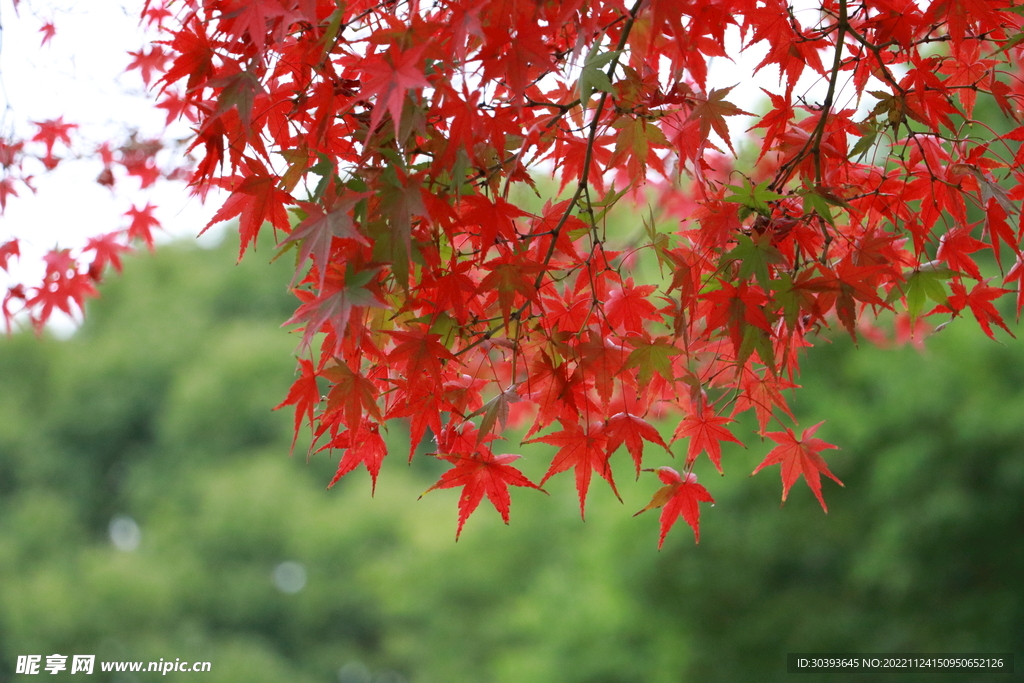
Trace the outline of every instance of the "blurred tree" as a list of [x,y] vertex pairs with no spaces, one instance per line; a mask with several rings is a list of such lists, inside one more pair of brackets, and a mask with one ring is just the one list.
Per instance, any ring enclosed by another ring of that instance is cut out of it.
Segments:
[[[807,356],[814,368],[797,409],[808,425],[829,411],[832,429],[846,447],[834,468],[848,486],[831,494],[829,516],[821,515],[810,490],[796,489],[781,509],[777,481],[727,476],[719,482],[718,505],[705,511],[706,536],[696,548],[685,535],[670,537],[662,553],[652,551],[656,528],[627,516],[611,495],[594,497],[583,525],[571,495],[517,499],[517,514],[507,529],[493,510],[469,521],[458,544],[451,542],[456,491],[437,491],[415,502],[444,464],[385,462],[390,482],[371,503],[367,481],[343,481],[327,493],[322,484],[336,464],[328,458],[286,459],[292,418],[266,410],[285,394],[293,372],[285,351],[297,341],[267,324],[287,309],[289,269],[250,261],[229,269],[230,248],[203,252],[172,245],[145,264],[128,261],[124,278],[111,283],[78,332],[67,341],[16,336],[0,341],[0,681],[11,681],[18,654],[96,654],[99,660],[210,660],[209,682],[436,683],[447,682],[677,683],[681,681],[787,680],[784,654],[791,651],[1013,652],[1024,654],[1024,597],[1018,576],[1024,571],[1024,392],[1023,349],[992,344],[955,323],[929,341],[927,352],[853,350],[842,340]],[[735,446],[722,454],[738,470],[752,470],[760,456]],[[148,676],[97,674],[95,680],[146,681]],[[625,495],[625,508],[635,512],[647,501]],[[920,680],[966,680],[959,675]],[[888,680],[857,674],[855,681]]]

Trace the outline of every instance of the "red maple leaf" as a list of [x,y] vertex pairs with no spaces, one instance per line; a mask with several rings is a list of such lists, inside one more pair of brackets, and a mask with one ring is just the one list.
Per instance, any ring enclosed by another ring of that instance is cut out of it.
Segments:
[[297,203],[306,216],[304,220],[292,230],[289,236],[280,242],[279,247],[295,242],[300,242],[298,261],[302,264],[309,257],[320,273],[319,288],[323,288],[334,238],[351,240],[367,246],[367,240],[357,231],[349,213],[357,200],[356,197],[340,202],[326,213],[319,204],[308,202]]
[[9,259],[13,258],[20,258],[20,241],[16,238],[12,238],[0,245],[0,269],[7,271]]
[[139,68],[144,84],[148,87],[154,72],[163,72],[165,64],[171,57],[158,45],[151,45],[148,50],[142,49],[138,51],[131,51],[127,53],[133,57],[133,59],[125,70],[128,71]]
[[196,85],[209,79],[214,74],[214,57],[219,56],[206,33],[207,25],[194,16],[186,26],[181,26],[179,30],[173,34],[173,40],[164,43],[178,53],[171,67],[160,80],[169,85],[187,76],[187,90],[191,91]]
[[658,548],[661,549],[667,534],[679,517],[682,517],[693,530],[695,538],[695,543],[699,543],[699,521],[700,513],[698,502],[704,502],[714,504],[714,500],[706,488],[697,483],[697,476],[691,472],[682,477],[677,471],[670,467],[661,467],[656,470],[646,470],[656,472],[665,485],[656,492],[648,505],[633,515],[636,516],[648,510],[661,507],[662,511],[660,518],[660,532]]
[[366,78],[359,93],[363,99],[377,98],[370,117],[370,130],[375,132],[386,110],[391,115],[397,139],[407,90],[429,87],[420,64],[425,45],[402,52],[394,45],[385,55],[377,55],[366,60],[362,67],[362,72]]
[[362,422],[357,430],[347,430],[339,434],[320,450],[339,448],[346,449],[335,474],[328,486],[330,488],[345,475],[356,468],[359,464],[363,464],[371,476],[372,483],[371,494],[375,493],[375,486],[382,462],[387,453],[387,446],[379,434],[379,425],[371,422]]
[[591,380],[598,394],[605,405],[611,400],[615,387],[615,379],[623,367],[626,357],[625,349],[609,339],[602,339],[596,333],[591,333],[587,341],[581,342],[577,348],[581,355],[578,366],[570,381],[577,382],[584,382]]
[[837,447],[813,436],[824,421],[804,430],[800,439],[796,439],[794,433],[787,427],[785,432],[770,432],[766,435],[778,444],[755,469],[752,474],[755,474],[765,467],[780,463],[783,486],[782,502],[785,502],[790,488],[802,474],[825,512],[828,511],[821,492],[820,474],[824,474],[843,487],[842,482],[832,473],[820,455],[820,451]]
[[98,281],[107,265],[111,264],[119,274],[122,270],[121,253],[132,251],[130,247],[121,241],[123,232],[116,231],[89,238],[82,251],[91,251],[95,254],[89,269],[90,276],[94,281]]
[[604,427],[605,434],[608,438],[608,454],[610,455],[624,443],[634,460],[638,477],[641,470],[643,452],[643,441],[647,440],[660,446],[670,453],[669,448],[655,428],[641,417],[624,412],[619,412],[608,419]]
[[705,97],[701,98],[690,114],[690,119],[699,121],[701,136],[705,140],[712,129],[721,137],[731,151],[732,148],[728,125],[723,117],[750,114],[724,99],[735,85],[722,89],[714,89]]
[[614,483],[608,462],[607,435],[603,432],[602,425],[589,425],[587,431],[576,422],[565,422],[560,420],[564,429],[523,443],[543,442],[560,447],[547,472],[540,482],[541,486],[554,475],[572,468],[575,470],[577,491],[579,496],[581,517],[585,517],[585,502],[592,474],[595,471],[609,483],[616,496],[621,500]]
[[160,221],[153,216],[153,212],[157,207],[147,202],[146,206],[142,209],[132,206],[124,215],[132,219],[127,231],[129,239],[141,239],[146,245],[151,252],[154,246],[152,230],[161,228]]
[[274,410],[278,410],[288,405],[295,405],[294,433],[291,447],[293,451],[298,437],[299,430],[304,416],[313,429],[314,410],[321,398],[320,391],[317,383],[315,370],[311,361],[303,359],[298,359],[300,374],[291,387],[287,396]]
[[368,379],[358,372],[353,371],[344,361],[330,364],[319,373],[333,383],[327,398],[327,403],[322,420],[333,421],[337,418],[351,430],[357,429],[363,420],[364,410],[379,422],[383,421],[377,402],[378,388]]
[[[316,333],[332,331],[335,335],[342,336],[346,333],[350,315],[364,307],[382,308],[386,306],[374,289],[365,287],[372,282],[376,270],[350,271],[338,274],[336,268],[332,267],[323,289],[318,296],[303,289],[294,289],[295,295],[304,302],[284,325],[304,323],[301,347],[306,348]],[[327,329],[328,322],[331,329]]]
[[56,33],[56,27],[52,21],[47,21],[40,27],[39,32],[43,34],[43,37],[40,44],[40,48],[46,46],[52,39]]
[[1013,337],[1013,333],[1008,328],[999,312],[991,302],[1012,290],[988,286],[988,279],[975,284],[969,293],[961,282],[956,281],[950,282],[951,294],[948,298],[949,305],[936,307],[935,312],[951,311],[955,314],[959,312],[968,306],[987,336],[995,341],[995,337],[990,323],[998,325]]
[[63,116],[56,119],[50,119],[40,122],[32,122],[40,130],[32,137],[32,141],[42,141],[46,147],[47,158],[51,156],[53,145],[59,141],[69,148],[71,144],[70,131],[78,127],[77,124],[63,122]]
[[439,343],[440,335],[429,333],[424,329],[405,332],[393,331],[388,332],[398,343],[388,356],[389,363],[405,368],[405,376],[412,382],[422,382],[425,375],[440,382],[443,364],[457,359],[446,347]]
[[522,457],[517,454],[494,455],[487,446],[481,444],[475,452],[470,455],[459,454],[439,455],[453,464],[454,468],[445,472],[437,482],[427,490],[424,494],[437,489],[464,487],[458,503],[459,517],[456,539],[457,541],[468,517],[474,512],[485,495],[500,514],[505,524],[509,524],[510,497],[508,489],[509,485],[532,488],[543,491],[540,487],[527,479],[520,470],[508,464]]
[[729,441],[743,445],[724,425],[735,421],[728,417],[716,415],[713,407],[705,405],[699,415],[691,412],[685,416],[678,426],[673,437],[673,441],[687,436],[690,440],[688,447],[686,464],[688,468],[701,452],[706,452],[720,473],[722,472],[721,463],[721,442]]
[[647,298],[658,288],[653,285],[635,286],[631,277],[620,287],[611,288],[608,299],[605,305],[608,323],[617,330],[623,330],[627,333],[642,333],[644,329],[644,321],[661,321],[662,317],[658,312],[656,306]]
[[990,246],[971,236],[971,226],[960,226],[952,229],[941,237],[937,255],[938,260],[945,261],[951,270],[969,275],[976,280],[983,279],[978,266],[968,254],[987,248]]
[[52,314],[55,308],[70,316],[74,314],[74,309],[83,310],[85,298],[99,296],[88,273],[80,273],[67,249],[63,250],[52,250],[43,257],[46,267],[46,273],[42,283],[26,301],[26,306],[38,310],[33,316],[34,327],[39,331]]
[[203,232],[217,223],[239,216],[240,248],[239,260],[244,253],[249,243],[255,240],[262,225],[269,221],[273,227],[287,232],[290,228],[290,222],[284,205],[295,202],[290,195],[277,187],[277,178],[273,175],[258,161],[246,159],[249,175],[236,184],[237,180],[226,183],[225,187],[234,191],[204,228]]

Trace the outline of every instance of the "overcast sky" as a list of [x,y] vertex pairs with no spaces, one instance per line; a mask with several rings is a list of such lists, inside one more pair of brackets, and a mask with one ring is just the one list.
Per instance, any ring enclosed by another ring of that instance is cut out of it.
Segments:
[[[139,2],[87,2],[22,0],[16,15],[11,0],[0,0],[0,20],[3,28],[0,49],[0,105],[4,106],[0,131],[30,136],[37,130],[29,122],[59,118],[79,124],[77,150],[57,149],[57,156],[89,155],[103,140],[123,141],[126,129],[139,128],[141,138],[163,135],[164,111],[155,109],[137,72],[125,73],[129,50],[137,50],[148,40],[138,25]],[[19,198],[11,198],[2,219],[0,242],[12,235],[21,238],[23,248],[45,250],[60,242],[61,246],[80,246],[88,236],[126,226],[123,215],[133,201],[144,207],[147,198],[159,207],[158,216],[171,233],[195,236],[216,207],[202,207],[196,199],[189,198],[183,184],[170,184],[163,190],[147,195],[138,191],[139,183],[135,178],[120,178],[114,192],[95,181],[102,168],[96,158],[64,161],[53,174],[39,174],[34,183],[39,192],[34,196],[18,186]],[[40,26],[47,21],[53,21],[57,31],[49,45],[41,46]],[[188,127],[179,124],[170,134],[177,137],[188,136]],[[30,267],[33,259],[28,253],[22,260]]]

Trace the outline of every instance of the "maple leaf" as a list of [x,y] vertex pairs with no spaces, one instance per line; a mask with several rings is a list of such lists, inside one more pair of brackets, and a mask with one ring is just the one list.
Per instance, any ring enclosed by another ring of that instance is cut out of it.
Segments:
[[531,361],[531,373],[525,384],[527,394],[538,406],[537,421],[527,434],[527,437],[548,426],[554,419],[564,417],[569,421],[578,415],[581,402],[580,391],[581,384],[571,382],[565,362],[556,363],[543,351]]
[[511,405],[521,402],[521,398],[517,391],[517,387],[513,385],[500,393],[466,418],[471,418],[477,415],[482,415],[477,439],[482,439],[490,435],[496,424],[500,425],[502,429],[506,428]]
[[585,517],[585,501],[589,488],[592,472],[596,472],[608,482],[617,498],[621,499],[613,481],[611,469],[608,463],[609,456],[607,448],[608,436],[604,433],[602,424],[590,424],[586,430],[575,422],[560,421],[564,429],[523,443],[544,442],[559,448],[548,470],[540,482],[540,487],[554,475],[572,468],[575,470],[576,486],[580,503],[581,518]]
[[781,475],[783,486],[782,501],[785,502],[790,488],[801,475],[818,500],[826,513],[827,507],[822,496],[820,477],[823,473],[841,486],[842,482],[831,472],[820,454],[822,450],[838,447],[813,436],[824,421],[804,430],[800,439],[796,438],[793,432],[787,427],[785,432],[770,432],[765,435],[778,444],[753,471],[752,476],[765,467],[777,464],[781,464]]
[[275,229],[280,229],[287,232],[291,227],[284,204],[295,202],[288,193],[278,189],[276,176],[270,174],[262,164],[254,160],[246,160],[250,174],[234,187],[229,187],[233,192],[203,229],[203,233],[215,224],[239,216],[240,246],[239,260],[244,254],[247,246],[256,239],[260,228],[268,220]]
[[152,229],[159,229],[161,226],[159,220],[153,216],[153,212],[157,207],[147,202],[146,206],[140,209],[133,205],[124,215],[130,218],[131,222],[127,230],[128,239],[141,239],[151,252],[154,247],[154,243],[152,233]]
[[389,400],[389,407],[384,419],[403,417],[409,418],[409,461],[411,462],[419,445],[422,441],[428,427],[437,435],[442,432],[441,415],[444,410],[459,412],[446,398],[447,392],[438,392],[435,385],[421,381],[411,381],[392,379],[397,388],[393,400]]
[[660,446],[667,452],[671,454],[668,446],[654,427],[641,417],[624,412],[619,412],[609,418],[604,426],[604,432],[608,440],[607,449],[609,456],[622,445],[625,444],[634,461],[638,478],[641,470],[643,454],[643,441],[647,440]]
[[581,355],[578,366],[570,381],[585,382],[591,380],[601,400],[606,404],[610,401],[614,392],[616,378],[623,367],[625,360],[625,350],[611,340],[598,337],[595,333],[591,333],[587,340],[579,344],[577,348]]
[[292,15],[278,0],[248,0],[244,2],[235,3],[231,10],[225,12],[224,19],[225,30],[240,40],[246,35],[258,51],[262,52],[265,48],[269,28],[287,22]]
[[659,337],[653,340],[648,337],[634,337],[626,340],[634,348],[626,358],[625,369],[638,368],[638,380],[640,384],[646,385],[656,373],[669,383],[674,382],[675,374],[672,365],[672,357],[684,353],[681,349],[675,347],[667,337]]
[[651,509],[662,508],[660,519],[660,532],[658,548],[660,550],[668,533],[678,518],[682,517],[693,530],[695,538],[695,543],[699,543],[699,522],[700,512],[698,503],[703,502],[714,504],[714,500],[706,488],[697,483],[697,476],[691,472],[682,477],[677,471],[670,467],[661,467],[656,470],[646,470],[655,472],[665,485],[656,492],[648,505],[633,515],[636,516]]
[[360,464],[364,465],[371,476],[371,495],[375,495],[375,488],[377,479],[383,460],[387,453],[386,444],[379,434],[379,425],[371,422],[362,422],[356,431],[350,429],[339,434],[320,450],[339,448],[346,449],[334,476],[328,485],[328,489],[332,487],[345,475],[352,471]]
[[709,405],[705,405],[699,415],[692,412],[688,413],[678,425],[673,437],[673,441],[686,437],[690,439],[688,447],[686,464],[689,468],[701,452],[706,452],[721,474],[721,442],[727,441],[743,445],[724,425],[735,421],[728,417],[716,415],[714,408]]
[[748,366],[744,366],[741,382],[742,394],[737,398],[736,412],[741,412],[751,408],[755,410],[760,429],[763,433],[774,416],[774,409],[778,408],[786,415],[795,420],[782,393],[784,389],[797,389],[798,385],[766,370],[760,373],[756,373]]
[[975,252],[988,247],[985,243],[972,237],[970,226],[960,226],[952,229],[942,236],[936,256],[938,260],[945,261],[951,270],[969,275],[976,280],[983,279],[976,263],[968,254]]
[[40,130],[32,137],[32,141],[39,141],[43,142],[46,148],[47,157],[51,157],[53,147],[58,141],[69,147],[71,144],[70,131],[78,127],[78,125],[73,123],[65,123],[62,115],[56,119],[50,119],[40,122],[32,122]]
[[47,21],[40,27],[39,32],[43,34],[40,45],[40,47],[45,47],[52,39],[56,33],[56,27],[52,21]]
[[952,293],[948,298],[948,306],[941,306],[936,308],[936,312],[945,311],[951,311],[957,313],[967,306],[973,314],[987,336],[996,340],[990,323],[994,323],[1004,329],[1011,337],[1015,336],[1008,328],[999,312],[991,301],[1013,290],[988,286],[989,279],[975,284],[969,293],[961,282],[954,281],[950,284]]
[[163,72],[164,66],[171,57],[158,45],[151,45],[148,50],[130,51],[127,53],[133,57],[125,71],[139,69],[144,83],[148,88],[154,72]]
[[456,466],[444,473],[439,480],[423,494],[438,489],[464,487],[458,503],[459,515],[456,537],[457,541],[466,521],[477,508],[485,495],[501,516],[505,524],[509,524],[510,498],[508,489],[510,485],[531,488],[543,491],[541,487],[528,480],[520,470],[509,464],[522,457],[517,454],[494,455],[487,446],[481,446],[471,455],[438,455]]
[[187,24],[182,26],[173,35],[173,39],[165,44],[178,53],[171,67],[159,81],[169,85],[187,76],[187,90],[192,91],[198,84],[208,80],[214,72],[214,58],[217,54],[213,45],[206,33],[206,25],[194,14]]
[[690,114],[689,120],[698,120],[702,139],[707,139],[709,132],[712,130],[719,135],[729,148],[733,152],[728,126],[724,117],[740,115],[752,115],[724,99],[735,86],[722,89],[713,89],[705,98],[700,98]]
[[635,286],[631,277],[620,288],[613,288],[605,305],[608,321],[611,326],[629,333],[639,333],[644,330],[644,320],[661,321],[661,316],[654,305],[647,297],[657,289],[655,285]]
[[529,301],[535,301],[537,292],[535,285],[536,274],[543,269],[542,264],[527,262],[523,255],[515,255],[509,254],[489,261],[482,265],[490,271],[481,281],[478,287],[479,292],[495,292],[504,322],[508,325],[517,294]]
[[121,253],[132,251],[131,247],[121,242],[120,239],[122,232],[112,232],[89,238],[83,248],[84,252],[92,251],[95,255],[89,269],[89,273],[94,281],[98,281],[103,271],[108,264],[112,265],[119,274],[122,270]]
[[0,269],[7,271],[9,261],[12,257],[16,258],[20,258],[20,241],[16,238],[12,238],[0,245]]
[[42,283],[26,301],[26,306],[31,309],[37,309],[33,316],[33,323],[38,332],[56,309],[70,316],[74,314],[74,310],[82,311],[85,298],[99,296],[88,273],[80,273],[68,250],[64,249],[55,249],[48,252],[43,258],[46,265],[46,273]]
[[759,162],[768,151],[772,149],[776,139],[780,137],[789,127],[794,114],[790,99],[788,89],[785,97],[776,94],[761,88],[763,92],[769,96],[773,108],[763,116],[759,123],[747,130],[759,128],[767,128],[758,158]]
[[315,407],[319,404],[321,397],[319,387],[316,380],[317,375],[311,361],[303,359],[298,359],[300,374],[291,387],[284,401],[283,401],[272,410],[278,410],[290,405],[295,405],[295,411],[293,437],[291,448],[293,452],[295,446],[304,415],[312,430],[313,424]]
[[376,131],[386,109],[391,116],[394,126],[396,140],[399,136],[403,109],[407,91],[418,88],[424,88],[429,86],[420,64],[426,45],[422,45],[403,52],[394,46],[382,55],[376,55],[366,60],[361,69],[365,78],[360,93],[363,99],[369,100],[374,96],[377,102],[372,109],[369,127],[371,132]]
[[19,195],[14,185],[14,180],[11,178],[2,178],[0,181],[0,214],[6,209],[8,198],[12,196],[17,198]]
[[325,324],[329,322],[335,335],[341,336],[345,334],[352,311],[364,307],[385,308],[386,304],[377,294],[366,287],[375,277],[376,269],[359,271],[347,270],[343,279],[339,277],[329,278],[319,296],[300,290],[294,292],[305,301],[284,325],[304,323],[302,347],[308,347],[314,335],[322,331]]
[[258,77],[252,72],[245,70],[241,70],[222,76],[209,82],[209,86],[219,90],[216,111],[216,115],[221,115],[234,108],[243,126],[247,129],[252,125],[253,113],[256,97],[264,91]]
[[400,364],[405,368],[405,377],[418,380],[425,375],[440,382],[444,362],[457,360],[455,356],[439,342],[441,336],[422,329],[405,332],[401,331],[391,331],[387,333],[399,342],[388,356],[389,363]]
[[368,379],[358,372],[354,371],[344,362],[336,362],[326,366],[319,374],[330,381],[332,385],[327,397],[327,404],[322,420],[330,420],[332,413],[338,413],[349,430],[355,430],[362,423],[364,410],[380,423],[383,419],[377,404],[377,387]]
[[335,238],[351,240],[364,245],[369,245],[368,241],[357,231],[349,213],[358,198],[352,198],[341,202],[325,213],[319,204],[307,202],[297,202],[298,207],[305,213],[305,219],[291,231],[288,237],[280,242],[281,247],[293,243],[300,243],[298,260],[302,262],[310,258],[320,273],[319,288],[323,289],[330,259],[331,248]]
[[492,200],[479,195],[473,195],[462,198],[461,203],[465,206],[460,216],[466,224],[479,226],[478,243],[482,252],[486,253],[499,239],[514,243],[518,238],[515,219],[525,217],[529,215],[526,211],[499,197]]

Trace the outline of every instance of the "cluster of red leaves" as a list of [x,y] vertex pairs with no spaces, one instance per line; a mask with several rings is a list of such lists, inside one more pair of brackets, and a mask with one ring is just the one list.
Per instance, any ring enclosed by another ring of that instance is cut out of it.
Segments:
[[[108,265],[121,272],[121,256],[139,242],[153,249],[153,231],[161,227],[154,214],[155,206],[148,202],[144,207],[133,206],[125,212],[126,227],[91,236],[79,249],[53,247],[42,256],[45,268],[36,282],[28,283],[8,278],[0,309],[5,330],[11,330],[19,316],[26,316],[38,332],[56,309],[72,317],[81,312],[86,298],[96,296],[95,284],[101,282]],[[37,171],[48,173],[54,171],[64,160],[53,151],[59,146],[74,151],[73,130],[78,127],[62,118],[33,123],[39,131],[29,139],[0,138],[0,214],[5,209],[9,197],[19,197],[19,188],[34,193],[33,180]],[[115,149],[108,142],[95,151],[95,156],[103,165],[96,182],[112,189],[118,176],[139,178],[142,188],[148,187],[161,178],[173,177],[178,172],[159,169],[155,157],[164,145],[156,140],[139,141],[133,136]],[[0,270],[11,276],[13,262],[22,257],[22,241],[16,236],[10,236],[0,243]]]
[[[108,266],[120,273],[122,256],[140,242],[153,250],[153,232],[161,227],[154,213],[156,207],[147,202],[143,208],[134,203],[124,214],[126,226],[89,237],[84,245],[74,249],[58,246],[49,249],[42,257],[44,268],[37,279],[28,283],[13,273],[13,262],[23,257],[24,243],[15,235],[0,240],[0,271],[4,271],[6,288],[0,307],[4,328],[9,331],[26,318],[38,332],[56,310],[73,317],[82,311],[85,299],[97,295],[95,285],[101,282]],[[35,178],[55,171],[68,159],[97,164],[96,183],[115,191],[131,179],[138,182],[129,185],[143,189],[153,186],[158,180],[180,178],[187,172],[179,166],[167,167],[158,161],[158,155],[167,146],[160,139],[140,139],[137,133],[129,133],[121,143],[106,142],[96,146],[78,138],[78,125],[61,118],[30,122],[36,131],[30,136],[19,136],[11,131],[0,132],[0,213],[6,210],[8,199],[35,193]],[[166,56],[161,60],[162,48],[155,46],[145,53],[134,54],[127,70],[139,69],[146,84],[154,71],[162,71]],[[42,48],[59,32],[53,20],[46,20],[40,28]],[[143,19],[149,23],[170,15],[164,8],[146,8]],[[182,115],[182,110],[169,113],[168,121]]]
[[[698,533],[698,503],[712,500],[690,470],[703,453],[719,468],[738,412],[754,411],[761,435],[779,443],[758,468],[780,464],[785,495],[801,474],[823,506],[819,474],[835,479],[818,453],[829,446],[813,432],[768,431],[770,423],[793,419],[783,393],[795,386],[799,352],[823,328],[839,325],[855,338],[887,311],[919,333],[924,316],[972,312],[988,335],[1005,322],[991,301],[1011,290],[991,284],[976,256],[989,249],[1019,294],[1024,282],[1018,202],[1024,194],[1024,126],[1000,133],[973,119],[976,105],[987,99],[1014,125],[1024,90],[1015,66],[1021,55],[1021,11],[1004,0],[942,0],[922,8],[910,0],[826,0],[798,17],[785,0],[562,0],[447,0],[430,4],[412,0],[182,0],[175,16],[160,16],[168,37],[136,61],[161,92],[161,106],[194,122],[197,190],[217,186],[230,194],[213,222],[238,218],[243,254],[266,222],[296,257],[298,309],[289,322],[301,331],[299,375],[283,405],[294,405],[296,433],[308,422],[316,450],[342,450],[336,479],[363,464],[375,481],[387,451],[380,431],[390,419],[409,420],[411,458],[430,430],[434,454],[454,465],[432,489],[462,487],[458,532],[485,495],[508,518],[509,485],[537,488],[557,473],[573,470],[582,513],[594,472],[616,492],[612,469],[624,445],[636,473],[655,470],[664,484],[647,508],[662,507],[661,541],[679,515]],[[768,49],[757,71],[780,74],[768,111],[751,130],[762,136],[756,162],[737,162],[727,120],[745,111],[708,83],[708,61],[728,57],[729,34]],[[527,439],[557,447],[543,480],[534,485],[491,447],[509,423],[528,421]],[[651,445],[672,452],[650,421],[666,415],[679,419],[672,441],[686,441],[685,471],[647,467]],[[538,163],[555,169],[562,195],[534,211],[514,201],[513,186],[530,186]],[[615,204],[646,196],[658,198],[622,235],[607,218]],[[803,75],[821,82],[819,95],[800,95],[796,86]]]
[[[1020,127],[998,136],[971,119],[979,97],[988,97],[1013,121],[1023,92],[1012,67],[1021,39],[1019,14],[999,1],[933,3],[924,11],[911,2],[827,2],[804,23],[780,0],[723,4],[670,0],[534,2],[452,0],[436,4],[275,0],[187,2],[165,46],[173,57],[160,85],[186,84],[183,101],[197,116],[195,148],[205,153],[193,181],[232,193],[215,220],[238,218],[243,252],[267,221],[297,253],[299,307],[290,322],[302,331],[301,373],[284,404],[296,406],[296,429],[309,422],[316,450],[342,449],[338,478],[362,463],[375,480],[386,451],[379,429],[394,418],[410,421],[410,458],[430,431],[437,455],[454,466],[433,488],[462,487],[458,530],[486,494],[507,521],[510,484],[537,488],[557,473],[573,471],[582,512],[594,472],[616,492],[611,465],[623,445],[637,474],[645,467],[645,442],[670,450],[649,419],[677,415],[673,441],[686,441],[685,475],[661,467],[662,538],[679,515],[697,531],[697,502],[712,500],[689,471],[703,453],[719,464],[737,412],[753,410],[763,435],[779,443],[758,468],[780,463],[785,494],[801,474],[823,505],[819,475],[833,476],[818,453],[830,445],[806,433],[767,431],[771,421],[791,417],[784,396],[797,370],[798,352],[820,328],[838,324],[852,335],[882,311],[900,312],[916,324],[925,314],[972,312],[991,337],[993,324],[1006,327],[991,300],[1009,290],[990,285],[974,255],[985,248],[1016,260],[1007,280],[1023,279],[1015,188],[1024,167]],[[781,85],[755,129],[763,134],[758,161],[744,172],[718,145],[733,147],[726,118],[745,112],[707,83],[707,60],[725,56],[728,31],[769,49],[759,68],[777,66]],[[546,473],[536,486],[491,447],[508,422],[528,419],[526,439],[557,447]],[[659,230],[652,219],[619,236],[606,222],[611,207],[646,186],[658,197]],[[511,201],[510,187],[533,182],[530,170],[542,161],[554,167],[564,194],[535,211]],[[814,72],[826,86],[821,102],[794,95],[803,72]],[[643,258],[657,261],[666,279],[637,283]],[[878,100],[867,114],[838,105],[841,89],[848,101]]]

